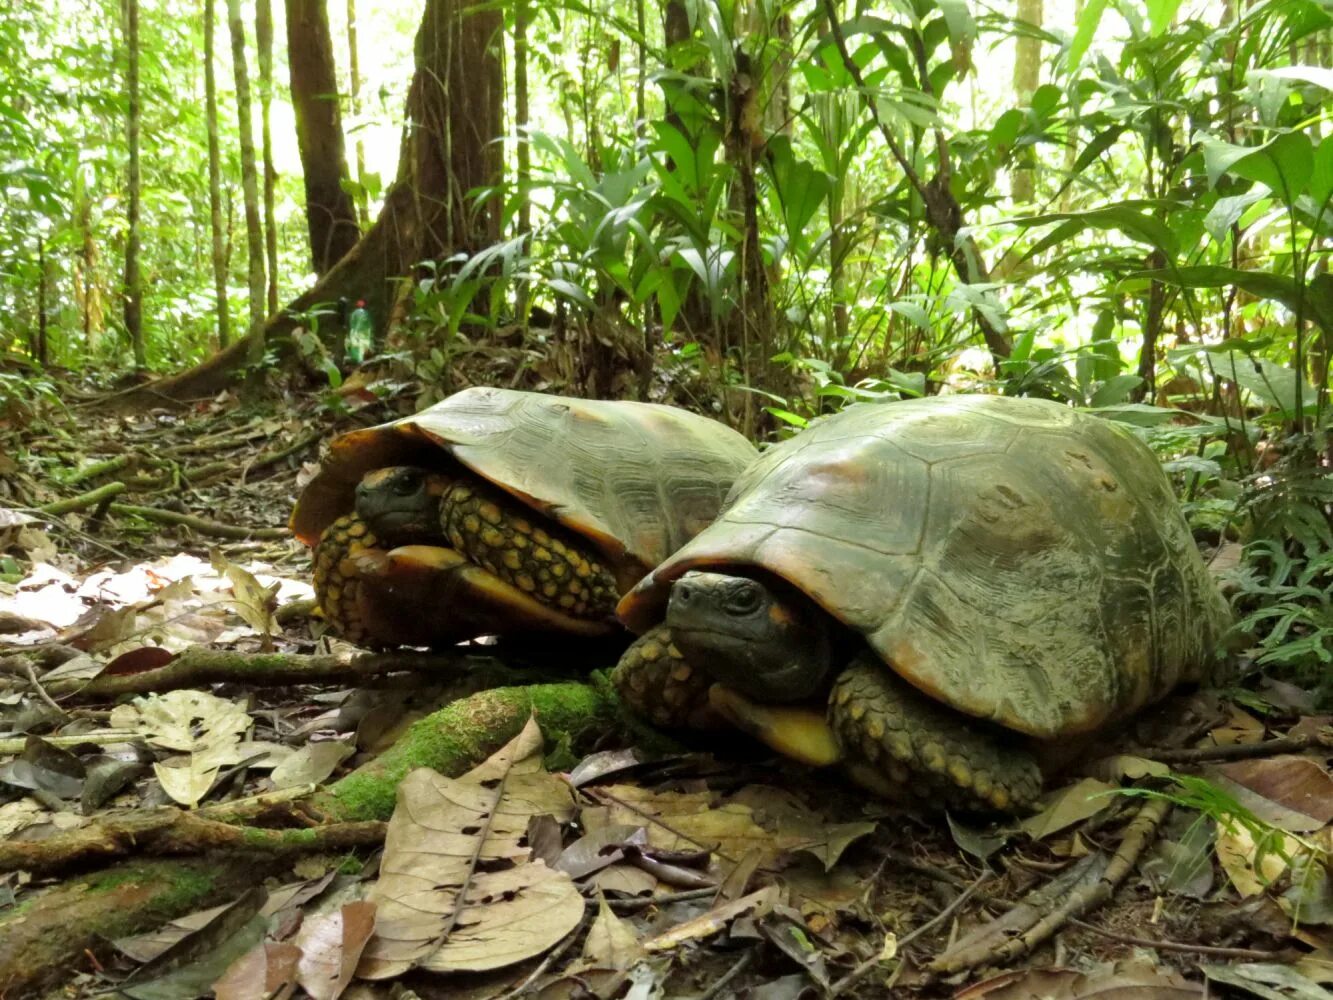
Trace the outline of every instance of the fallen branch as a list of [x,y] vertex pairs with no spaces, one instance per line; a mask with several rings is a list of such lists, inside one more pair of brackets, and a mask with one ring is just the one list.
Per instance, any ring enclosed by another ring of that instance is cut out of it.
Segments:
[[109,508],[113,513],[125,516],[132,516],[167,524],[188,527],[200,534],[215,537],[244,540],[257,539],[281,539],[290,538],[290,532],[285,528],[251,528],[227,524],[191,515],[146,506],[112,503]]
[[92,507],[125,491],[127,487],[124,482],[115,481],[74,497],[44,505],[35,509],[41,514],[56,516]]
[[353,685],[392,673],[419,673],[468,682],[469,691],[534,679],[531,673],[524,674],[491,658],[447,651],[426,653],[397,650],[377,653],[312,655],[277,653],[244,653],[191,646],[162,667],[127,674],[103,674],[90,681],[57,678],[44,685],[52,696],[76,696],[80,700],[100,700],[130,694],[158,693],[222,682],[242,683],[252,687],[282,687],[300,684],[328,684]]
[[137,461],[137,457],[129,453],[125,453],[111,458],[92,463],[75,471],[65,482],[67,486],[74,486],[80,483],[106,475],[122,471]]
[[1251,759],[1290,753],[1297,753],[1310,749],[1324,749],[1333,748],[1333,727],[1324,727],[1314,734],[1283,737],[1254,743],[1225,745],[1191,748],[1169,748],[1145,750],[1136,755],[1166,764],[1184,764]]
[[963,941],[938,956],[928,967],[930,971],[939,974],[952,974],[984,965],[1003,965],[1028,953],[1046,941],[1073,918],[1078,917],[1109,900],[1115,891],[1136,865],[1143,852],[1154,839],[1160,826],[1171,810],[1171,802],[1162,798],[1151,798],[1146,800],[1127,826],[1119,846],[1108,862],[1105,870],[1095,882],[1074,888],[1060,901],[1043,912],[1036,921],[1024,930],[1010,928],[1011,936],[997,944],[984,938],[974,942]]
[[327,850],[340,851],[355,847],[376,845],[382,842],[387,824],[380,822],[329,824],[313,829],[274,830],[238,826],[172,808],[108,818],[47,840],[0,840],[0,872],[27,871],[40,875],[60,871],[68,867],[132,855],[168,856],[173,855],[202,855],[210,851],[229,850],[279,857]]

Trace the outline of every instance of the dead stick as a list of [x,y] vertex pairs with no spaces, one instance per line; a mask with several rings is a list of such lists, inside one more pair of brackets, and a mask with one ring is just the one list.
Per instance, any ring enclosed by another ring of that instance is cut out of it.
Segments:
[[1308,749],[1333,747],[1333,728],[1326,727],[1315,734],[1299,736],[1290,736],[1253,743],[1190,748],[1168,748],[1147,750],[1137,755],[1159,762],[1171,764],[1250,759],[1289,753],[1298,753]]
[[1060,904],[1048,912],[1024,932],[1004,942],[998,947],[983,946],[963,949],[937,957],[929,966],[930,971],[941,974],[952,974],[984,964],[1001,966],[1033,950],[1051,937],[1073,917],[1079,916],[1109,900],[1120,884],[1134,868],[1143,852],[1155,837],[1159,827],[1171,810],[1172,804],[1164,798],[1151,798],[1146,801],[1128,825],[1120,844],[1099,880],[1094,884],[1070,892]]
[[142,856],[199,855],[220,850],[242,850],[272,857],[381,844],[388,824],[372,821],[330,824],[311,829],[277,830],[237,826],[176,809],[162,809],[103,821],[44,840],[9,840],[0,842],[0,871],[30,871],[39,874],[61,870],[73,865],[131,855]]
[[488,658],[449,652],[426,653],[404,652],[365,653],[352,656],[269,653],[247,654],[192,646],[164,666],[131,674],[101,675],[88,682],[72,679],[55,679],[46,683],[47,690],[54,695],[77,695],[81,701],[133,694],[155,693],[219,682],[239,682],[258,687],[288,686],[295,684],[335,683],[348,684],[394,672],[432,673],[443,678],[466,679],[480,674],[497,684],[512,683],[519,678],[532,679],[532,673],[511,670]]
[[[955,913],[977,892],[984,881],[991,877],[992,872],[984,871],[972,883],[937,914],[904,936],[896,945],[899,951],[918,938],[929,932]],[[862,962],[843,978],[829,988],[828,997],[833,998],[853,987],[881,962],[879,955],[874,955]]]
[[225,524],[191,515],[146,506],[112,503],[110,508],[113,513],[125,516],[134,516],[162,523],[188,527],[201,534],[216,537],[247,540],[252,539],[281,539],[290,537],[290,532],[284,528],[252,528]]
[[83,494],[36,508],[39,513],[56,516],[92,507],[109,498],[124,492],[127,488],[126,483],[115,481]]
[[1211,946],[1182,942],[1167,941],[1126,935],[1105,929],[1077,918],[1070,918],[1070,924],[1108,939],[1138,947],[1146,947],[1155,949],[1199,954],[1208,957],[1263,962],[1277,962],[1283,959],[1283,952],[1230,947]]

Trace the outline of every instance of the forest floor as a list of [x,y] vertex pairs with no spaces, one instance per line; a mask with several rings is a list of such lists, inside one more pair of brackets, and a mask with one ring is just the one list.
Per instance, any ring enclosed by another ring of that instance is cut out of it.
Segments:
[[[1333,783],[1328,774],[1330,731],[1298,690],[1272,684],[1242,693],[1184,692],[1080,751],[1034,816],[1005,822],[892,807],[818,772],[732,747],[652,758],[614,740],[590,747],[563,743],[545,757],[519,739],[486,764],[543,784],[555,821],[532,808],[504,847],[519,873],[545,861],[565,888],[539,907],[487,910],[488,896],[450,924],[475,941],[431,972],[380,961],[376,981],[351,981],[374,924],[360,896],[393,877],[405,846],[498,835],[437,804],[383,826],[266,867],[262,899],[249,892],[232,909],[177,911],[86,949],[29,982],[60,996],[194,997],[279,995],[298,980],[310,995],[360,997],[791,997],[884,996],[1023,998],[1237,996],[1323,998],[1333,977]],[[396,402],[351,389],[338,409],[312,398],[249,405],[228,394],[185,411],[162,409],[119,415],[73,403],[0,415],[0,933],[34,901],[95,864],[74,836],[179,805],[200,815],[263,793],[291,801],[360,767],[460,690],[438,659],[405,657],[340,681],[330,664],[362,663],[312,616],[308,553],[284,528],[327,435],[391,418]],[[615,652],[569,646],[523,653],[540,680],[611,666]],[[212,861],[247,848],[185,833],[170,853]],[[461,801],[496,784],[452,777],[443,798]],[[132,858],[151,838],[127,836],[100,858]],[[479,664],[504,651],[475,646]]]

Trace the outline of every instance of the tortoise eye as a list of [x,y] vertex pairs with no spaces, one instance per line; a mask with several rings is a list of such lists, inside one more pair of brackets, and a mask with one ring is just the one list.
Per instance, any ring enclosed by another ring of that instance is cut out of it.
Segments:
[[756,610],[760,606],[762,594],[759,587],[751,583],[735,588],[727,603],[731,611],[738,614],[747,614]]
[[409,496],[415,493],[421,488],[422,478],[420,474],[414,471],[409,471],[401,474],[395,479],[392,485],[393,492],[399,496]]

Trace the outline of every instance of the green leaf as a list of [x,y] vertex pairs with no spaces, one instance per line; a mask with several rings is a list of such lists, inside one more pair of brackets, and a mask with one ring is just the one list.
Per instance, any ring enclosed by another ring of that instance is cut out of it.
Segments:
[[[1009,220],[1012,224],[1027,228],[1059,221],[1067,223],[1056,231],[1061,234],[1061,242],[1086,226],[1102,230],[1116,230],[1135,241],[1157,247],[1174,257],[1176,250],[1176,240],[1173,232],[1163,221],[1142,213],[1136,206],[1127,204],[1101,207],[1081,212],[1049,213]],[[1043,251],[1049,244],[1049,237],[1039,245]],[[1035,248],[1029,255],[1041,252]]]
[[[1177,287],[1192,288],[1219,288],[1233,285],[1255,296],[1279,302],[1293,312],[1299,311],[1300,304],[1298,284],[1289,276],[1263,271],[1250,271],[1219,265],[1198,265],[1186,267],[1136,272],[1131,278],[1139,279],[1147,278]],[[1333,335],[1333,275],[1324,274],[1317,277],[1307,285],[1304,306],[1307,317]]]
[[1093,394],[1090,401],[1091,407],[1105,407],[1125,402],[1134,390],[1143,383],[1143,379],[1137,375],[1125,374],[1119,374],[1105,381]]
[[1149,18],[1151,37],[1159,37],[1164,34],[1173,22],[1182,0],[1146,0],[1146,4]]
[[1204,226],[1218,243],[1224,243],[1232,226],[1237,223],[1247,208],[1266,197],[1261,189],[1255,188],[1241,195],[1220,198],[1210,210],[1204,220]]
[[789,240],[802,254],[809,242],[805,235],[805,228],[832,189],[832,180],[829,175],[803,160],[798,160],[793,153],[790,138],[776,135],[769,144],[772,155],[767,162],[782,211]]
[[1329,91],[1333,91],[1333,69],[1306,65],[1295,65],[1263,70],[1252,70],[1249,75],[1261,74],[1315,85]]
[[1312,170],[1310,180],[1310,193],[1316,204],[1322,208],[1333,196],[1333,136],[1326,136],[1314,151]]
[[1286,132],[1257,147],[1240,146],[1207,136],[1201,140],[1210,185],[1215,186],[1224,173],[1262,183],[1287,204],[1291,205],[1309,182],[1314,168],[1313,146],[1308,135],[1302,132]]
[[1067,54],[1066,69],[1070,76],[1074,75],[1100,24],[1103,15],[1108,5],[1108,0],[1088,0],[1082,14],[1079,18],[1077,28]]

